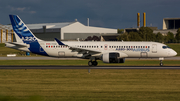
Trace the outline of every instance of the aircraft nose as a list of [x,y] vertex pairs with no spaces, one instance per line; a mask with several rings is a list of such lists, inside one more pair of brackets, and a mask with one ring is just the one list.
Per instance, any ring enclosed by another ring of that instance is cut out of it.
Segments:
[[172,56],[176,56],[177,54],[177,52],[173,50],[172,50],[171,54]]

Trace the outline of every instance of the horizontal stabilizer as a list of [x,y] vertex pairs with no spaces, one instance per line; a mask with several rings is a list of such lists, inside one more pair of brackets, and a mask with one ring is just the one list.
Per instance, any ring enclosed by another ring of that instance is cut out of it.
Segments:
[[15,45],[21,47],[28,47],[28,45],[23,43],[19,43],[11,42],[7,42],[7,43]]

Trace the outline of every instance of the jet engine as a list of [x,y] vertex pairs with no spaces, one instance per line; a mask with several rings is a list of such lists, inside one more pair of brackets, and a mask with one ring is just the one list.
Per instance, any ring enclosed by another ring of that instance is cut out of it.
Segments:
[[[104,63],[124,63],[125,62],[125,58],[121,57],[121,53],[113,52],[109,52],[111,53],[106,53],[102,54],[102,57],[101,58]],[[127,55],[123,53],[122,53],[122,55]]]

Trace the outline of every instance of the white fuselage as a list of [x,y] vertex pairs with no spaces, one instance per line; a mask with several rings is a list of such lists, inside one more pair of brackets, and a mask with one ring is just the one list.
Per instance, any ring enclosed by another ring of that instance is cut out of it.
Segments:
[[56,41],[41,41],[43,42],[39,42],[39,43],[44,50],[49,56],[60,57],[80,57],[83,55],[76,51],[72,52],[74,51],[70,50],[68,46],[78,47],[76,48],[78,48],[90,50],[101,51],[101,54],[108,52],[118,52],[127,54],[128,57],[133,58],[150,57],[148,58],[157,57],[171,57],[176,55],[177,54],[173,49],[169,48],[163,48],[163,46],[167,46],[165,44],[154,42],[116,42],[111,42],[105,41],[107,42],[89,41],[81,41],[83,42],[75,41],[62,41],[63,43],[69,45],[67,46],[59,45],[58,44]]

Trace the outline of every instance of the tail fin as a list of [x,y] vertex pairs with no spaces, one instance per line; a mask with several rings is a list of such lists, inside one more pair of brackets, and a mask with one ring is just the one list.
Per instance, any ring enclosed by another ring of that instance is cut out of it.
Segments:
[[17,33],[16,38],[17,36],[20,37],[15,39],[20,39],[21,40],[25,43],[32,43],[30,42],[34,41],[32,42],[37,41],[41,40],[35,37],[35,36],[24,23],[19,17],[20,16],[14,15],[9,15],[13,29],[15,33],[16,35]]

